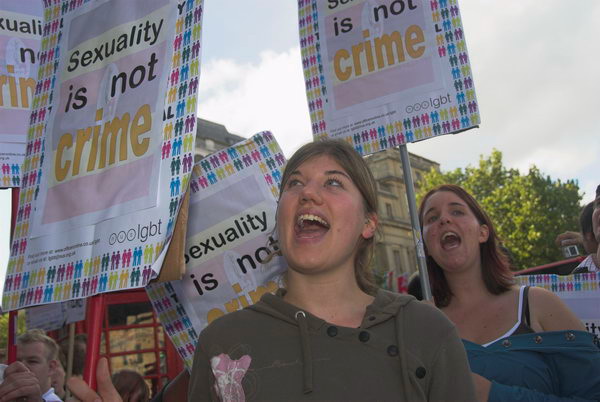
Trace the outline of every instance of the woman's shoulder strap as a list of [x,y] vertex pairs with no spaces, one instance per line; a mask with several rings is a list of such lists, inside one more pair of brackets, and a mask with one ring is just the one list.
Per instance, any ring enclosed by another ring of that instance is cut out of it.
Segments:
[[530,286],[525,286],[523,292],[523,298],[521,314],[521,322],[522,322],[528,327],[532,326],[531,325],[529,302],[528,294],[529,292]]

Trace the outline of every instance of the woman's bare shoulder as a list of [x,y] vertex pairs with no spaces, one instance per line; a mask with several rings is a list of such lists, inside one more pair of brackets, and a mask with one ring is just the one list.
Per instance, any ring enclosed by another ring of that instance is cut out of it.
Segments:
[[557,295],[545,289],[537,287],[531,287],[529,293],[529,304],[531,316],[531,326],[536,332],[543,331],[578,330],[586,330],[582,323],[575,315]]

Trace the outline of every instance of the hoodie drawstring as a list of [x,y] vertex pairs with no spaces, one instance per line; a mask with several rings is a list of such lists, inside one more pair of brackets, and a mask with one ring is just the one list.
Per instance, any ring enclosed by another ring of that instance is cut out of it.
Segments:
[[313,376],[312,355],[310,345],[308,330],[308,325],[306,315],[304,311],[299,310],[295,314],[295,318],[298,323],[300,335],[301,347],[303,363],[303,393],[306,394],[313,392]]

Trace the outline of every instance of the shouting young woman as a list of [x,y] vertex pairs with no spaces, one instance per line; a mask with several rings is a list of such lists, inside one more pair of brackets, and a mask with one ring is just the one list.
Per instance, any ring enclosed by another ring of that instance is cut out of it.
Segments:
[[555,294],[540,288],[515,286],[506,254],[499,249],[499,241],[491,221],[472,196],[459,186],[443,185],[427,193],[421,204],[420,217],[426,249],[428,270],[435,303],[456,326],[467,351],[479,399],[493,401],[533,401],[600,400],[600,351],[594,344],[593,337],[576,317]]
[[369,267],[378,221],[375,182],[364,160],[345,142],[326,140],[303,145],[290,159],[283,174],[277,216],[277,231],[280,249],[289,266],[284,287],[276,295],[266,294],[257,304],[215,320],[200,334],[190,380],[189,400],[347,400],[410,401],[440,400],[469,401],[475,399],[474,387],[463,347],[452,323],[438,310],[409,296],[402,296],[378,289],[372,282]]

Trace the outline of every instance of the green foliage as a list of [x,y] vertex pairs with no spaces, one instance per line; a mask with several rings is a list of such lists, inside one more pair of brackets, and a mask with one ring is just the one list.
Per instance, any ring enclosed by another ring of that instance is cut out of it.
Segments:
[[[0,349],[5,351],[7,346],[8,340],[8,333],[9,313],[0,314]],[[26,330],[25,316],[24,312],[19,312],[17,320],[17,334],[23,334]]]
[[5,350],[7,346],[8,330],[8,321],[9,315],[10,314],[7,313],[0,315],[0,349],[4,349]]
[[460,185],[473,195],[490,217],[503,243],[511,251],[517,270],[549,263],[563,259],[561,252],[555,245],[554,241],[557,235],[567,230],[578,231],[578,217],[581,209],[578,183],[573,180],[562,182],[543,175],[534,164],[526,174],[521,174],[518,169],[508,169],[502,165],[502,152],[495,149],[487,159],[482,156],[477,167],[468,166],[443,173],[432,170],[423,177],[423,182],[417,195],[418,204],[427,191],[439,185],[448,183]]

